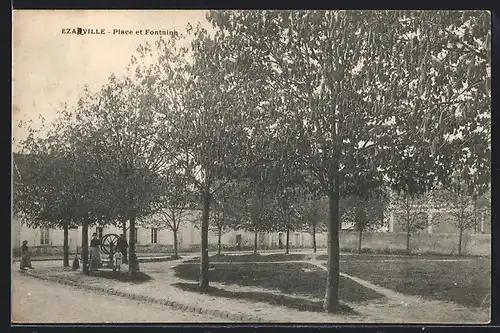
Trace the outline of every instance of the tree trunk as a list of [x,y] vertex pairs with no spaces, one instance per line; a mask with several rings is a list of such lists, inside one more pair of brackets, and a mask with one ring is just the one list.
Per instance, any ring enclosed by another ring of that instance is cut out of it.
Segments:
[[358,253],[361,254],[362,250],[362,234],[363,230],[360,228],[359,232],[358,245]]
[[126,232],[127,230],[126,225],[126,221],[125,219],[122,223],[122,233],[124,236],[126,240],[126,235],[127,237]]
[[286,254],[289,254],[289,240],[290,228],[288,224],[287,223],[286,236]]
[[476,232],[478,231],[477,224],[478,219],[477,216],[477,196],[475,193],[473,196],[473,216],[474,232]]
[[407,255],[410,255],[411,254],[411,250],[410,243],[411,234],[408,230],[407,232],[406,239],[406,249]]
[[312,228],[312,234],[313,248],[313,252],[315,253],[317,252],[316,235],[316,223],[313,223]]
[[88,217],[85,217],[82,224],[82,252],[83,270],[84,274],[89,274],[89,257],[88,259],[89,251],[88,226],[89,222]]
[[409,206],[409,199],[407,197],[407,213],[406,230],[406,234],[407,232],[406,239],[406,249],[407,255],[410,255],[411,253],[410,241],[411,233],[410,217]]
[[329,194],[329,212],[328,235],[328,270],[326,291],[325,293],[324,310],[328,312],[334,312],[339,306],[339,283],[340,279],[339,268],[339,223],[340,225],[339,216],[339,193],[338,178],[337,176],[335,190]]
[[222,255],[221,254],[222,248],[221,238],[222,234],[222,228],[220,225],[218,228],[218,256]]
[[[126,224],[127,222],[125,218],[122,222],[122,234],[124,235],[125,241],[127,238],[127,231]],[[123,258],[123,262],[124,264],[128,264],[127,250],[123,251],[125,252]]]
[[69,250],[68,237],[69,221],[66,221],[63,226],[64,233],[63,246],[64,255],[63,262],[63,266],[65,267],[69,267]]
[[208,245],[208,234],[209,220],[210,198],[210,194],[207,188],[203,194],[203,210],[202,215],[201,238],[201,256],[200,279],[200,287],[202,291],[208,291],[209,285],[208,268],[209,268]]
[[328,258],[327,279],[324,304],[323,305],[324,310],[330,313],[335,312],[339,307],[339,292],[340,272],[339,267],[340,259],[339,238],[341,226],[340,211],[340,175],[339,171],[340,157],[340,152],[342,141],[340,127],[341,121],[336,117],[333,127],[332,136],[334,139],[334,152],[332,169],[333,173],[327,176],[333,176],[333,179],[329,179],[329,186],[334,185],[333,188],[330,187],[328,192],[329,206],[328,241]]
[[179,257],[178,250],[178,230],[173,230],[174,244],[174,258],[178,258]]
[[135,241],[136,235],[135,224],[135,220],[136,218],[135,213],[132,213],[130,217],[129,240],[129,272],[132,276],[136,274],[139,270],[138,259],[137,261],[136,250],[136,245]]
[[463,227],[459,228],[459,234],[458,251],[458,256],[461,256],[462,254],[462,246],[463,232],[463,228],[461,228]]
[[257,226],[255,226],[254,235],[254,249],[253,253],[255,257],[257,255],[258,245],[258,230]]

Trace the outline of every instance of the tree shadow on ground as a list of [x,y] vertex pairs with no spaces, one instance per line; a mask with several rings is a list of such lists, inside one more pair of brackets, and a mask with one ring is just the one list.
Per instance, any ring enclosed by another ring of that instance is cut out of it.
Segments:
[[[309,254],[297,254],[299,253],[288,254],[280,253],[264,255],[257,253],[257,255],[253,254],[223,254],[219,255],[217,254],[209,257],[210,263],[225,262],[227,263],[232,262],[275,262],[286,261],[303,260],[307,260],[312,256]],[[197,262],[199,261],[199,256],[186,261],[186,263]]]
[[139,258],[137,259],[139,263],[145,263],[162,262],[166,262],[170,261],[179,260],[183,258],[181,256],[177,256],[173,255],[165,258],[163,257],[157,258],[153,258],[147,257]]
[[97,271],[90,271],[89,276],[108,279],[115,280],[123,282],[129,282],[138,284],[150,281],[154,278],[143,272],[136,272],[133,276],[127,271],[117,271],[115,272],[111,270],[99,270]]
[[[212,296],[236,299],[243,299],[255,302],[264,302],[273,305],[284,306],[302,311],[323,312],[323,301],[312,301],[304,299],[289,297],[289,296],[266,293],[250,292],[234,292],[219,288],[209,287],[209,290],[205,292],[201,291],[199,284],[195,283],[175,283],[173,285],[182,290],[207,294]],[[342,303],[340,307],[335,313],[340,314],[353,315],[357,315],[357,312],[350,307]]]
[[[327,275],[325,271],[315,266],[308,263],[233,263],[227,264],[211,263],[209,268],[211,281],[227,284],[256,287],[273,290],[278,290],[285,294],[294,295],[303,295],[320,299],[324,297],[326,288]],[[384,296],[375,291],[365,287],[350,279],[341,276],[339,283],[339,298],[346,302],[362,302],[382,299]],[[191,264],[180,264],[174,268],[176,276],[185,280],[196,281],[199,279],[199,266]]]

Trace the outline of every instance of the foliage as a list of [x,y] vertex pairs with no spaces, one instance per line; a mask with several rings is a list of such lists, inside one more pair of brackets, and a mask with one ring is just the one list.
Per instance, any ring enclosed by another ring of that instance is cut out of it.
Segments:
[[[446,183],[449,179],[449,170],[457,145],[449,136],[462,127],[475,132],[489,95],[488,51],[489,45],[488,14],[479,12],[464,12],[340,11],[336,12],[320,11],[213,11],[207,16],[213,25],[225,33],[238,54],[245,54],[241,61],[247,64],[245,72],[254,82],[256,76],[273,90],[281,104],[276,110],[276,127],[282,129],[287,140],[300,151],[302,163],[315,178],[332,205],[330,221],[334,231],[338,227],[340,190],[344,196],[366,191],[366,181],[356,185],[356,180],[361,178],[366,180],[386,178],[396,190],[404,192],[407,201],[433,187],[436,182]],[[336,238],[332,255],[339,252]],[[470,139],[465,136],[458,140],[461,145]],[[457,112],[457,107],[466,107],[462,112]],[[379,173],[376,178],[365,174]],[[434,22],[427,26],[421,22]]]
[[65,224],[74,226],[80,224],[85,216],[95,223],[99,220],[108,220],[112,217],[106,213],[106,209],[103,199],[105,190],[94,172],[96,165],[87,148],[97,137],[89,136],[75,140],[78,135],[75,129],[69,121],[71,116],[67,110],[62,110],[59,114],[59,119],[48,128],[46,136],[41,136],[39,132],[30,129],[31,134],[20,145],[21,153],[14,157],[19,177],[14,183],[14,193],[13,207],[15,212],[20,214],[28,225],[32,227],[60,227]]
[[468,172],[455,172],[454,178],[447,187],[437,193],[434,197],[434,201],[440,203],[447,208],[450,217],[446,221],[451,223],[457,228],[459,233],[458,254],[462,255],[462,247],[463,233],[468,230],[473,229],[478,229],[478,219],[481,213],[488,209],[488,205],[487,200],[484,200],[486,196],[482,195],[482,200],[478,200],[477,191],[474,182],[477,178],[469,176]]
[[352,197],[348,197],[342,200],[342,205],[345,212],[343,216],[343,223],[354,226],[354,230],[361,232],[368,231],[376,231],[385,226],[385,222],[383,220],[383,213],[387,206],[387,200],[379,197],[366,198]]
[[326,231],[326,221],[328,213],[327,208],[328,204],[324,197],[323,198],[305,197],[297,204],[297,211],[299,223],[302,227],[301,229],[310,232],[322,232]]
[[399,223],[403,231],[411,235],[419,230],[423,230],[429,226],[427,218],[422,218],[422,212],[426,210],[428,203],[428,197],[424,196],[412,196],[405,193],[401,195],[395,195],[393,198],[393,210],[397,213]]
[[467,187],[466,180],[463,176],[457,175],[454,180],[441,194],[448,205],[450,214],[452,217],[452,223],[458,228],[460,232],[473,228],[475,221],[473,217],[474,212],[473,205],[473,199],[471,194]]
[[152,204],[156,213],[156,218],[150,219],[148,220],[148,224],[155,227],[165,228],[166,227],[174,232],[178,231],[183,218],[187,210],[195,208],[195,196],[187,179],[186,175],[170,171],[162,180],[163,184],[161,194],[158,199],[154,202]]
[[171,157],[179,167],[186,171],[195,187],[199,192],[203,208],[201,231],[201,246],[202,250],[200,282],[203,288],[208,288],[208,234],[210,205],[213,195],[228,182],[240,176],[240,172],[246,160],[240,155],[248,146],[250,142],[247,137],[246,125],[251,119],[251,113],[245,113],[251,106],[246,99],[233,91],[241,77],[231,51],[227,48],[223,38],[219,33],[211,37],[206,30],[198,26],[194,29],[189,26],[187,32],[192,38],[192,61],[188,63],[183,62],[186,76],[181,82],[183,86],[181,107],[169,111],[164,136],[168,138],[172,148]]
[[[392,151],[389,166],[406,170],[407,174],[396,171],[402,176],[393,178],[395,188],[420,194],[438,183],[446,186],[452,179],[452,172],[457,169],[477,170],[476,176],[488,183],[489,156],[490,152],[489,142],[490,66],[490,45],[489,16],[488,12],[470,11],[438,11],[432,12],[414,12],[403,14],[399,20],[398,28],[400,36],[397,41],[393,61],[399,64],[392,69],[400,74],[401,80],[395,90],[402,96],[400,106],[405,116],[395,118],[396,126],[407,129],[398,140],[397,148]],[[422,25],[423,20],[429,20],[432,24]]]
[[271,202],[272,198],[266,186],[266,181],[255,179],[247,181],[239,181],[236,186],[234,182],[226,189],[222,195],[216,195],[216,198],[220,198],[218,202],[224,204],[226,214],[230,222],[231,228],[235,230],[241,229],[253,232],[260,232],[271,231],[275,227],[273,219],[273,211],[274,207]]
[[212,199],[211,206],[212,215],[211,216],[211,222],[210,226],[213,231],[218,233],[219,231],[222,233],[231,229],[238,229],[242,224],[241,219],[246,219],[247,216],[244,215],[245,207],[243,203],[243,199],[241,196],[241,185],[237,182],[229,182],[214,194]]

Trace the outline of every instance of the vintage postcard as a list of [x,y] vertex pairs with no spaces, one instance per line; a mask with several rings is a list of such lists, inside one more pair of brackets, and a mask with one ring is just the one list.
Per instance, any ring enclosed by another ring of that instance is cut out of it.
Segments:
[[482,324],[490,322],[491,308],[491,14],[485,11],[161,10],[18,10],[13,12],[12,205],[12,323],[345,323]]

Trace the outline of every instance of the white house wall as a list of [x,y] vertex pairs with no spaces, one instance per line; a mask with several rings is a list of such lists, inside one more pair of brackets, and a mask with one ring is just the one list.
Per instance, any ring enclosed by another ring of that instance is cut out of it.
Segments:
[[[24,225],[20,225],[19,220],[15,220],[13,224],[18,226],[13,228],[16,232],[15,237],[12,238],[13,243],[12,244],[14,248],[19,248],[24,240],[28,241],[28,246],[32,247],[35,246],[62,246],[64,241],[64,231],[61,229],[49,229],[49,244],[41,244],[41,228],[30,228]],[[81,229],[70,229],[68,232],[68,243],[70,250],[76,250],[77,246],[80,246],[81,242]]]
[[11,238],[12,244],[15,246],[19,245],[20,247],[21,241],[21,223],[14,217],[12,218],[11,229],[11,233],[12,231]]
[[[201,232],[199,225],[199,212],[194,211],[187,215],[181,225],[178,234],[179,249],[187,249],[200,245]],[[19,219],[12,218],[12,242],[13,248],[20,248],[22,240],[27,240],[30,247],[37,246],[46,246],[40,244],[41,228],[30,228],[21,224]],[[254,241],[254,233],[241,230],[230,230],[222,234],[221,241],[223,247],[235,248],[237,235],[241,235],[241,247],[253,247]],[[302,232],[297,233],[290,231],[290,247],[312,247],[312,237],[308,232]],[[259,246],[266,247],[277,247],[279,243],[279,232],[259,234],[258,241]],[[173,233],[169,228],[158,229],[157,240],[158,245],[173,246]],[[138,225],[138,246],[151,246],[151,228]],[[81,246],[81,226],[77,229],[70,229],[68,237],[70,250],[74,251]],[[62,229],[49,229],[49,246],[62,246],[64,233]],[[449,233],[450,226],[441,226],[434,226],[424,232],[431,233]],[[317,233],[316,238],[317,247],[325,247],[327,243],[327,233]],[[122,230],[121,226],[105,226],[102,235],[112,233],[121,234]],[[482,217],[483,233],[489,233],[491,228],[489,221],[491,217],[487,215]],[[211,246],[217,246],[218,236],[215,231],[210,230],[208,239]],[[394,227],[397,222],[393,211],[388,217],[390,221],[389,230],[396,231]],[[96,226],[92,226],[89,230],[89,242],[92,234],[96,230]],[[286,246],[286,233],[282,233],[282,246]],[[444,213],[444,210],[428,210],[434,214]]]

